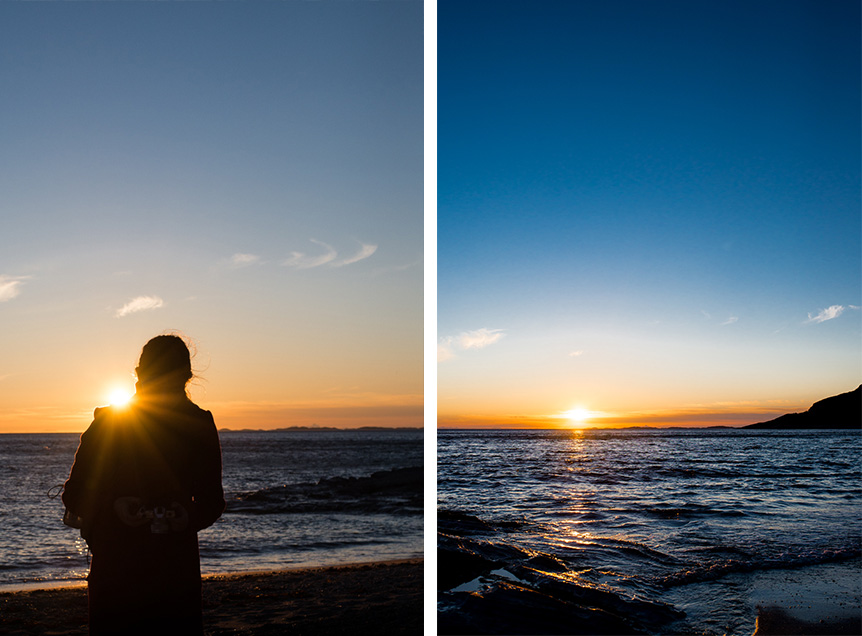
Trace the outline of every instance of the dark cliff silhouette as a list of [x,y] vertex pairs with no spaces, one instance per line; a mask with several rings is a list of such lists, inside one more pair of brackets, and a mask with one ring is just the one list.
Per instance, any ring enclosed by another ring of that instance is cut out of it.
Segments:
[[808,411],[800,413],[790,413],[769,421],[749,425],[742,428],[759,429],[859,429],[862,425],[862,384],[856,390],[823,399],[813,404]]

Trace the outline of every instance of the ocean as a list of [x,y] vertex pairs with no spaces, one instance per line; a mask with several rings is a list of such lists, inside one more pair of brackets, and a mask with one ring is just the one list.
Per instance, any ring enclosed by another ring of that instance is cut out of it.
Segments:
[[[290,431],[250,432],[220,431],[223,459],[223,482],[228,503],[226,513],[211,527],[199,533],[202,572],[207,573],[248,571],[297,566],[311,566],[414,557],[423,555],[422,430],[391,430]],[[0,589],[84,580],[88,571],[88,550],[78,531],[62,524],[64,508],[58,495],[71,467],[79,439],[77,434],[0,434]]]
[[760,431],[733,429],[566,430],[438,430],[438,628],[441,633],[753,634],[758,604],[787,603],[782,591],[798,596],[799,609],[827,615],[836,612],[859,617],[862,580],[862,436],[859,431]]

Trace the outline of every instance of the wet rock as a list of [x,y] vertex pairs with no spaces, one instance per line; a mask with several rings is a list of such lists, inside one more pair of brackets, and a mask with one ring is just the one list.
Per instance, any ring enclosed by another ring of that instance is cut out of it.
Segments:
[[447,590],[463,584],[491,571],[498,565],[477,555],[444,548],[438,546],[437,555],[437,580],[438,590]]
[[423,469],[419,466],[377,472],[367,477],[335,477],[321,480],[315,483],[301,483],[266,488],[252,492],[240,493],[228,501],[226,512],[231,513],[260,514],[318,512],[334,511],[345,512],[378,512],[392,514],[420,514],[423,507]]
[[686,614],[669,605],[621,595],[618,591],[586,581],[580,582],[570,577],[563,578],[547,571],[540,571],[523,565],[508,569],[525,584],[534,589],[555,598],[580,605],[601,609],[626,618],[631,624],[648,631],[658,631],[662,625],[683,618]]
[[495,531],[491,525],[475,516],[458,511],[444,510],[439,510],[437,516],[437,521],[438,531],[446,534],[469,535],[480,534]]
[[541,592],[516,583],[497,581],[476,592],[445,592],[440,595],[438,618],[438,634],[507,634],[630,635],[645,634],[618,616],[599,608],[583,606],[545,594]]
[[508,563],[525,559],[527,554],[515,548],[463,537],[455,537],[439,534],[437,552],[437,571],[438,589],[447,590],[472,580]]
[[564,572],[568,571],[568,567],[560,560],[548,554],[540,554],[532,557],[527,560],[524,565],[535,570],[549,572]]

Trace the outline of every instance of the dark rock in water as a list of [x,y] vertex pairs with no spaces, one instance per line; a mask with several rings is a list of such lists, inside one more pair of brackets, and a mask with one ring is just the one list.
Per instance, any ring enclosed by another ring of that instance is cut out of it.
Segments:
[[465,537],[455,537],[438,533],[437,572],[438,589],[447,590],[472,580],[506,564],[520,562],[529,559],[529,554],[514,547]]
[[346,494],[363,494],[378,493],[395,490],[408,490],[412,488],[422,488],[423,478],[423,469],[419,467],[411,467],[375,472],[369,477],[335,477],[321,480],[317,485],[323,487]]
[[[526,550],[500,541],[491,528],[486,538],[438,533],[437,567],[438,587],[438,633],[445,634],[630,634],[655,633],[670,622],[682,618],[685,614],[668,605],[624,596],[612,588],[581,580],[555,555]],[[474,518],[467,523],[474,528],[491,525]],[[457,526],[465,521],[457,517]]]
[[439,599],[438,634],[503,634],[632,635],[637,635],[646,633],[635,628],[622,618],[601,608],[587,607],[551,596],[517,583],[499,581],[476,592],[450,592],[441,594]]
[[539,554],[528,559],[524,565],[532,569],[545,572],[564,572],[568,571],[568,567],[561,561],[552,555],[546,554]]
[[633,598],[626,598],[611,590],[593,585],[578,583],[574,581],[547,575],[543,572],[530,572],[528,568],[516,568],[512,571],[535,589],[561,600],[572,602],[582,606],[596,607],[620,616],[624,616],[635,624],[653,626],[660,625],[683,618],[685,614],[669,605]]
[[231,513],[262,514],[336,511],[341,512],[378,512],[394,514],[421,514],[423,507],[423,469],[419,467],[410,467],[377,472],[367,477],[335,477],[322,479],[316,483],[302,483],[265,488],[254,492],[240,493],[228,500],[226,512]]
[[438,531],[450,534],[468,535],[477,534],[493,531],[493,526],[475,516],[458,511],[448,510],[439,510],[437,514],[437,525]]
[[859,429],[862,425],[862,384],[856,390],[827,398],[814,403],[808,411],[783,415],[773,420],[754,424],[743,427],[750,429],[769,429],[773,430],[788,429]]
[[479,535],[492,533],[500,531],[505,532],[513,532],[522,529],[526,523],[522,520],[496,520],[492,523],[483,520],[475,516],[460,511],[442,509],[437,512],[437,525],[438,531],[448,534],[467,535]]
[[491,571],[500,565],[476,554],[456,549],[438,546],[437,553],[437,580],[438,590],[447,590],[472,580]]

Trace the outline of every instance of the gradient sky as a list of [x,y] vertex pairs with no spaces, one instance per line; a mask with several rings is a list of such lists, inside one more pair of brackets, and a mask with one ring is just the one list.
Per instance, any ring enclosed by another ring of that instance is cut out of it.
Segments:
[[858,1],[576,1],[482,2],[439,0],[438,15],[438,424],[442,426],[562,426],[571,424],[562,414],[575,408],[592,412],[587,425],[745,424],[808,408],[813,401],[855,388],[862,382],[860,170],[860,11]]
[[115,387],[133,391],[133,370],[142,345],[152,336],[176,328],[197,344],[192,399],[213,412],[219,427],[256,428],[297,425],[423,425],[423,8],[420,2],[303,3],[0,3],[0,375],[0,432],[82,431]]

